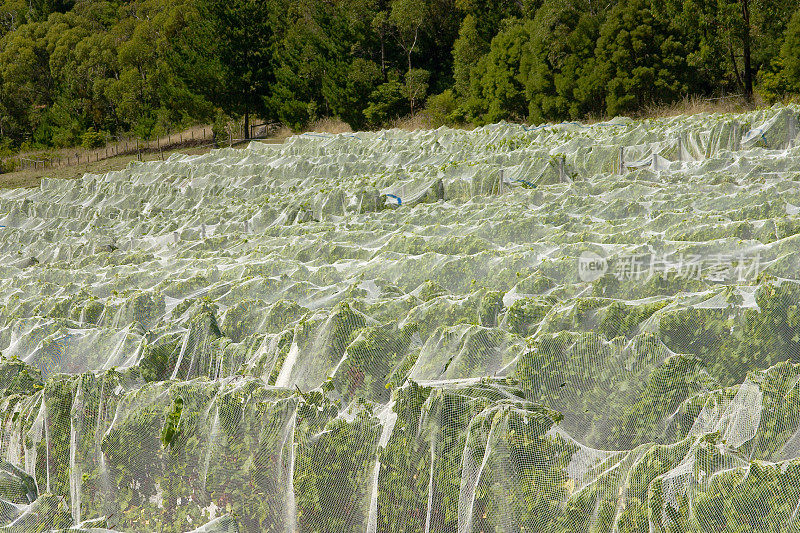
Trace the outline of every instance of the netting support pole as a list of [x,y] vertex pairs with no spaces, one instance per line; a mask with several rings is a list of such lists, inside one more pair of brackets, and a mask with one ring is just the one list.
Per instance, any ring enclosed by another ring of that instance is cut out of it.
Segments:
[[618,156],[618,163],[619,175],[624,174],[625,167],[624,158],[624,147],[620,146]]
[[504,170],[500,169],[498,173],[498,194],[503,194],[504,190]]
[[562,183],[566,181],[565,166],[565,156],[560,156],[557,160],[557,168],[558,170],[559,182]]
[[678,139],[677,149],[678,153],[678,160],[679,162],[683,162],[682,151],[682,139],[680,136]]

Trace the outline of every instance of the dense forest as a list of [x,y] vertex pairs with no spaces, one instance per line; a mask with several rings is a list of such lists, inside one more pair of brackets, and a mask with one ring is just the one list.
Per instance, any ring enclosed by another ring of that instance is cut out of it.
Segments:
[[800,94],[800,6],[793,0],[407,0],[0,0],[0,148],[9,149],[75,146],[90,136],[130,134],[145,138],[194,123],[218,120],[224,117],[278,121],[296,129],[323,117],[338,117],[355,129],[375,128],[423,110],[434,123],[489,123],[505,119],[535,123],[637,112],[645,106],[667,104],[687,96],[757,95],[767,102]]

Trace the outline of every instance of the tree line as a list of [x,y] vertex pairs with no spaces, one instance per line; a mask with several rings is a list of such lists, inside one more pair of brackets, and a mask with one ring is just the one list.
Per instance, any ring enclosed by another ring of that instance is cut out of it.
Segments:
[[506,119],[535,123],[638,112],[645,106],[667,104],[689,95],[712,97],[735,94],[772,101],[800,94],[800,6],[786,0],[381,0],[0,0],[0,148],[11,149],[73,146],[98,135],[134,134],[145,139],[194,123],[236,118],[247,124],[253,117],[281,122],[296,130],[322,117],[338,117],[355,129],[378,128],[396,119],[424,111],[436,123],[488,123]]

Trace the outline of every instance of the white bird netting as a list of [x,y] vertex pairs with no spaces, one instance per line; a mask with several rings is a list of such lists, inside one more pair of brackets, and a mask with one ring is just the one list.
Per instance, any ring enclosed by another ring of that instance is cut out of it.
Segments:
[[800,131],[797,107],[777,107],[753,113],[538,127],[499,124],[476,129],[296,136],[279,145],[263,144],[147,163],[74,181],[45,179],[39,188],[0,191],[0,455],[0,531],[285,532],[800,532]]

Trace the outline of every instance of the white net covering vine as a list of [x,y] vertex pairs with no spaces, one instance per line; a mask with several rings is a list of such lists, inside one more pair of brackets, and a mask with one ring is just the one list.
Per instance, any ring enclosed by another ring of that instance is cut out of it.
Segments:
[[503,123],[477,129],[294,136],[285,142],[132,165],[124,170],[73,181],[45,179],[39,188],[0,191],[0,460],[0,531],[285,532],[799,532],[800,512],[800,107],[779,107],[750,113],[528,128]]

